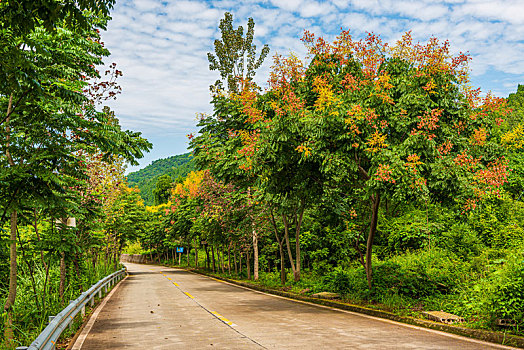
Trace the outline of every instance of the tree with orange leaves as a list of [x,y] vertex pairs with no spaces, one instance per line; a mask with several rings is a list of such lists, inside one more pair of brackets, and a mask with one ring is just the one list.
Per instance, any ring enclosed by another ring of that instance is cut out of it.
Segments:
[[[312,59],[307,67],[294,56],[287,58],[276,57],[270,80],[270,89],[263,96],[247,89],[236,99],[228,99],[228,103],[245,116],[246,131],[229,130],[229,138],[242,147],[238,152],[238,166],[256,175],[269,203],[278,201],[284,222],[291,221],[296,233],[296,263],[294,270],[299,276],[300,260],[299,236],[301,217],[306,204],[319,199],[319,188],[323,190],[324,196],[337,206],[339,212],[355,213],[348,216],[360,228],[354,235],[354,243],[366,272],[369,288],[372,288],[372,251],[382,202],[435,201],[457,203],[466,211],[474,209],[478,202],[488,197],[500,195],[501,187],[507,180],[508,168],[500,142],[500,126],[508,111],[503,100],[489,95],[482,98],[479,89],[471,89],[468,79],[468,55],[451,56],[448,42],[441,43],[434,37],[426,44],[413,43],[409,32],[391,47],[374,34],[356,42],[347,31],[343,31],[332,44],[307,32],[303,38]],[[290,221],[286,209],[295,215]]]
[[[355,247],[358,251],[368,279],[368,287],[372,288],[372,252],[382,200],[398,202],[421,201],[458,201],[465,211],[474,209],[478,202],[488,197],[500,195],[501,187],[507,180],[508,168],[500,142],[499,127],[508,111],[503,100],[489,95],[480,99],[480,90],[473,90],[469,85],[467,71],[468,56],[461,54],[455,57],[450,54],[448,42],[441,43],[434,37],[426,44],[413,43],[409,32],[394,47],[384,43],[377,35],[369,34],[364,40],[354,41],[348,31],[343,31],[333,43],[329,43],[306,32],[303,39],[313,60],[303,74],[293,78],[290,85],[296,98],[289,106],[300,106],[292,112],[298,114],[303,122],[306,135],[302,148],[296,148],[304,161],[315,160],[326,178],[325,188],[343,203],[347,212],[356,210],[360,231],[355,234]],[[360,239],[366,239],[366,244],[361,248]]]

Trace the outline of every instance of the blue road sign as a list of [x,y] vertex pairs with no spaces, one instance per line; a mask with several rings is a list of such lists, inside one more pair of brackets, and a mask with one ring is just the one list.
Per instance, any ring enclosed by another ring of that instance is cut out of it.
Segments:
[[183,253],[184,252],[184,248],[182,247],[177,247],[176,250],[177,253]]

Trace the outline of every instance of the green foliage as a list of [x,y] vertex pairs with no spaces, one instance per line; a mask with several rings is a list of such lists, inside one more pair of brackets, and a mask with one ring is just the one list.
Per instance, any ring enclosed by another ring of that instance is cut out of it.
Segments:
[[486,328],[493,328],[497,318],[506,318],[516,320],[520,330],[524,323],[524,258],[522,246],[509,250],[488,250],[472,261],[476,268],[473,276],[470,277],[468,284],[464,286],[460,293],[456,298],[455,306],[457,311],[476,321],[479,326]]
[[168,175],[171,179],[171,181],[176,181],[186,177],[190,172],[195,170],[195,165],[191,153],[186,153],[184,154],[156,160],[146,167],[135,172],[129,173],[127,177],[128,182],[131,187],[137,186],[140,191],[140,195],[143,199],[146,205],[154,205],[155,203],[154,190],[156,186],[156,183],[162,175]]
[[3,296],[3,294],[6,290],[7,285],[9,278],[9,251],[7,241],[8,241],[8,237],[4,231],[4,230],[0,228],[0,300]]
[[[122,129],[113,113],[106,107],[101,106],[102,102],[115,96],[119,90],[114,81],[121,74],[113,63],[103,79],[96,69],[110,53],[101,43],[100,30],[105,28],[113,0],[47,1],[22,1],[0,1],[0,48],[2,59],[0,67],[0,194],[1,227],[4,228],[6,216],[11,215],[13,226],[9,244],[19,257],[10,259],[10,265],[15,277],[9,281],[9,295],[3,309],[10,315],[14,315],[14,327],[6,329],[7,342],[12,342],[12,329],[17,339],[29,344],[35,332],[44,326],[49,312],[55,313],[64,307],[64,300],[74,299],[88,283],[92,283],[99,258],[103,239],[100,220],[102,204],[107,204],[112,191],[121,181],[118,171],[119,162],[127,161],[134,164],[152,145],[138,133]],[[116,268],[118,250],[116,244],[125,232],[118,232],[107,241],[105,256],[109,264]],[[78,225],[73,228],[54,223],[56,218],[76,217]],[[140,222],[120,220],[120,224],[131,230]],[[67,274],[57,274],[59,261],[65,262]],[[2,231],[1,257],[3,266],[5,242]],[[65,278],[66,288],[56,288],[61,278]],[[15,286],[19,284],[17,296]]]
[[[93,268],[88,261],[81,263],[81,275],[74,273],[74,266],[70,266],[71,273],[67,277],[67,287],[65,291],[64,296],[61,301],[58,295],[60,276],[58,261],[54,261],[50,268],[48,277],[46,278],[45,269],[38,267],[34,269],[32,277],[26,264],[22,265],[18,281],[18,297],[14,306],[15,337],[17,340],[18,345],[29,345],[47,325],[49,316],[55,315],[69,304],[69,300],[73,300],[80,296],[82,290],[78,287],[81,285],[88,287],[121,267],[113,264],[106,265],[102,261]],[[0,340],[2,339],[4,322],[0,322]],[[3,299],[0,293],[0,302]]]
[[483,247],[481,241],[469,225],[465,223],[456,223],[447,231],[443,232],[441,236],[438,238],[437,245],[461,257],[466,259],[479,253]]
[[168,202],[171,197],[172,179],[169,175],[166,174],[159,177],[156,182],[155,188],[153,191],[155,201],[155,205],[163,204]]
[[138,242],[128,242],[128,243],[124,248],[122,252],[125,254],[139,254],[143,253],[143,249],[140,243]]
[[510,259],[496,277],[494,285],[495,289],[491,302],[491,311],[493,317],[513,319],[524,325],[524,257],[521,253]]
[[355,289],[354,281],[350,275],[340,267],[337,267],[331,272],[327,274],[323,277],[322,282],[327,288],[343,296],[347,296],[351,291]]
[[508,248],[520,244],[524,239],[524,229],[522,225],[524,218],[524,202],[508,199],[503,200],[493,200],[482,205],[469,216],[469,224],[477,237],[487,246],[499,248]]
[[429,238],[431,234],[431,227],[428,227],[428,219],[425,211],[415,209],[409,211],[403,215],[396,217],[388,218],[382,222],[379,227],[379,231],[384,231],[387,235],[387,247],[389,252],[394,253],[401,253],[410,250],[417,250],[428,244]]
[[39,25],[43,25],[46,29],[51,30],[56,29],[56,23],[64,21],[72,28],[76,25],[85,26],[89,26],[89,22],[86,15],[87,11],[108,15],[116,0],[63,0],[59,1],[55,0],[17,0],[15,1],[2,1],[0,4],[0,28],[13,30],[16,34],[26,34]]
[[[246,36],[244,38],[244,30],[241,25],[236,29],[233,28],[233,17],[230,12],[226,12],[223,19],[220,20],[219,28],[221,33],[221,40],[215,40],[214,44],[216,57],[213,53],[208,53],[209,67],[210,70],[219,70],[222,80],[227,83],[227,90],[231,92],[239,92],[246,82],[252,81],[257,70],[262,64],[269,51],[269,47],[265,44],[257,60],[256,45],[253,44],[254,34],[254,21],[252,17],[248,19]],[[211,89],[217,91],[223,89],[223,83],[218,79],[215,84]]]
[[508,118],[505,127],[509,129],[519,124],[524,122],[524,85],[519,84],[515,93],[510,93],[507,99],[508,107],[512,108],[512,112]]

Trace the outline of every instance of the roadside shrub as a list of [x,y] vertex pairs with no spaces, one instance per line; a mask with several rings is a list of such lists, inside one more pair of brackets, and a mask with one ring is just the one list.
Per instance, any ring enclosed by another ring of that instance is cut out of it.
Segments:
[[374,270],[373,293],[376,296],[388,293],[403,295],[412,298],[418,298],[429,295],[434,294],[437,290],[435,282],[427,273],[424,266],[420,265],[412,266],[405,266],[393,261],[387,261],[381,264],[377,264]]
[[495,289],[491,301],[491,314],[492,318],[507,318],[517,320],[521,325],[524,320],[524,259],[522,256],[518,257],[514,256],[506,263],[504,267],[497,275],[499,275],[495,283]]
[[442,232],[437,242],[438,246],[448,251],[453,253],[462,258],[466,258],[470,256],[478,255],[482,248],[482,244],[475,232],[468,224],[462,223],[455,223],[448,231]]
[[404,252],[407,250],[416,250],[421,248],[427,240],[428,227],[426,221],[425,216],[418,211],[414,211],[405,215],[387,220],[381,225],[380,230],[384,232],[387,236],[387,252],[391,254],[392,253]]
[[[505,255],[501,251],[491,250],[477,258],[484,262],[483,268],[476,274],[476,278],[471,278],[457,297],[457,311],[479,326],[485,328],[493,328],[496,318],[507,318],[516,320],[521,327],[524,323],[524,259],[522,247],[507,251]],[[514,330],[519,333],[519,328]]]
[[[452,291],[455,286],[461,284],[466,275],[467,265],[453,253],[442,249],[435,249],[431,250],[423,250],[394,257],[391,261],[398,263],[402,266],[404,285],[400,292],[406,295],[414,297],[428,296],[434,294],[446,294]],[[417,287],[421,288],[420,293],[410,290]]]
[[350,293],[353,288],[351,276],[345,271],[341,268],[338,267],[333,271],[324,276],[323,280],[323,284],[329,289],[344,296],[346,296]]

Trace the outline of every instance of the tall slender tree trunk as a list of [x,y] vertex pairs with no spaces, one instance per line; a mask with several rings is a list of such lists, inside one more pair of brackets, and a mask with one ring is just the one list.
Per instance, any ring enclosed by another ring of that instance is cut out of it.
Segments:
[[198,239],[196,239],[195,242],[194,252],[195,258],[195,268],[198,268]]
[[283,246],[284,240],[280,238],[278,231],[278,226],[277,226],[275,218],[274,217],[273,210],[271,207],[270,214],[271,222],[273,226],[275,234],[276,239],[279,247],[280,261],[280,270],[281,284],[285,286],[286,280],[285,263],[285,259]]
[[212,265],[212,270],[214,274],[216,269],[215,263],[215,260],[214,245],[211,245],[211,249]]
[[[4,305],[4,312],[7,313],[5,329],[5,335],[6,345],[9,347],[13,345],[14,335],[12,327],[13,319],[12,309],[16,299],[17,279],[17,260],[16,243],[17,221],[17,210],[12,210],[10,218],[10,262],[9,285],[9,290],[7,298]],[[9,148],[10,144],[9,142],[10,138],[10,115],[12,110],[13,94],[11,94],[8,103],[6,123],[6,155],[10,166],[14,168],[15,164],[11,156]],[[17,196],[16,192],[13,196]]]
[[210,267],[210,262],[208,246],[207,244],[203,246],[205,247],[204,248],[206,256],[206,267],[209,271]]
[[49,264],[46,264],[45,269],[45,278],[43,287],[42,300],[42,309],[44,310],[46,309],[47,291],[47,285],[49,278]]
[[222,273],[225,273],[225,258],[224,245],[221,245],[221,250],[220,248],[221,256],[221,269]]
[[285,242],[281,241],[279,243],[280,263],[280,270],[281,284],[284,285],[286,284],[286,277],[285,262],[285,258],[283,244]]
[[233,254],[234,262],[234,266],[235,274],[238,275],[237,257],[237,252],[236,245],[235,245]]
[[239,274],[241,275],[243,270],[242,263],[242,252],[239,252]]
[[291,265],[294,276],[298,275],[297,274],[295,264],[295,262],[293,258],[291,248],[289,236],[289,223],[285,215],[282,215],[282,217],[284,225],[284,237],[286,244],[288,254],[290,263]]
[[65,252],[62,251],[60,254],[60,277],[59,292],[59,296],[61,300],[63,300],[63,296],[65,289],[66,268],[65,259]]
[[380,200],[380,194],[376,193],[372,198],[372,208],[371,221],[369,233],[367,241],[366,256],[366,265],[365,267],[368,285],[368,287],[371,291],[372,285],[372,251],[374,238],[376,231],[378,221],[378,217]]
[[231,243],[229,243],[228,246],[227,250],[228,258],[228,272],[230,276],[231,274],[231,256],[230,252],[231,248]]
[[246,260],[247,276],[248,280],[251,280],[251,270],[250,257],[249,248],[246,252]]
[[34,266],[32,262],[30,263],[26,257],[26,252],[24,248],[24,246],[19,233],[17,229],[17,231],[18,241],[20,249],[22,253],[22,260],[26,265],[30,275],[31,283],[33,291],[35,302],[38,312],[39,312],[43,309],[40,309],[38,294],[36,287],[36,283],[34,275]]
[[259,261],[258,240],[258,234],[253,222],[252,238],[253,238],[253,254],[254,263],[253,261],[254,280],[258,282],[259,276]]
[[8,297],[7,298],[4,306],[4,310],[7,314],[5,328],[5,336],[6,344],[8,347],[13,344],[14,339],[14,335],[12,327],[13,321],[13,314],[12,309],[16,299],[17,287],[17,253],[16,248],[17,216],[17,211],[12,211],[10,218],[10,262],[9,285]]
[[295,233],[295,237],[296,263],[296,267],[294,275],[294,280],[299,282],[300,278],[301,268],[301,261],[300,238],[300,232],[303,218],[304,208],[304,202],[302,199],[301,202],[299,210],[299,217],[297,223],[296,221]]
[[221,255],[221,251],[220,246],[219,244],[216,248],[217,262],[217,271],[220,271],[222,266]]

